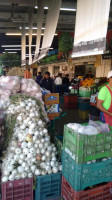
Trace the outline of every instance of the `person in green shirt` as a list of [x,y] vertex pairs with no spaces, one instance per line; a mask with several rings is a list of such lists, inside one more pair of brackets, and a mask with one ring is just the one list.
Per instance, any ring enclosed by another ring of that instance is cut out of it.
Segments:
[[108,74],[107,78],[109,79],[109,84],[103,87],[100,91],[98,96],[97,107],[101,112],[100,113],[100,120],[105,123],[106,123],[111,126],[112,126],[112,72],[111,70]]

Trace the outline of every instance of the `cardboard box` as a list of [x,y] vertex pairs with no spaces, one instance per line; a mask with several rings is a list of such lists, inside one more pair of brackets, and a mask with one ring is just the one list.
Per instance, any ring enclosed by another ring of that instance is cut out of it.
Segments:
[[52,120],[57,117],[59,117],[59,113],[50,113],[52,114],[48,114],[48,118],[51,120]]
[[59,111],[59,104],[53,104],[51,105],[46,105],[45,107],[47,114],[58,113]]
[[56,117],[59,117],[59,93],[53,93],[51,94],[47,94],[44,96],[45,108],[49,119],[52,120]]
[[46,94],[44,98],[45,105],[48,105],[59,104],[59,93],[53,93],[51,94]]

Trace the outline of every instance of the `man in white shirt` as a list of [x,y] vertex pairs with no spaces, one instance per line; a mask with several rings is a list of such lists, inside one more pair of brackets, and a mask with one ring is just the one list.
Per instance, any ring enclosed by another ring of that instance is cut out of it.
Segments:
[[56,86],[57,85],[62,85],[62,74],[60,73],[58,73],[58,77],[56,78],[54,82]]

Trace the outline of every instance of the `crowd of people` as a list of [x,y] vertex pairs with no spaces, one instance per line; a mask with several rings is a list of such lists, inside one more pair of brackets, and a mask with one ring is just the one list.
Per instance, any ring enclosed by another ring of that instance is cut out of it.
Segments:
[[46,71],[43,77],[41,73],[42,72],[38,72],[36,79],[36,81],[42,88],[46,88],[45,89],[50,91],[51,93],[56,92],[60,92],[59,89],[63,87],[66,92],[68,91],[68,88],[70,84],[69,77],[68,73],[67,75],[66,73],[65,77],[62,78],[62,74],[61,73],[57,73],[59,74],[53,78],[55,79],[51,78],[50,74],[51,73],[47,71],[47,73]]
[[[51,93],[56,92],[58,93],[69,92],[69,86],[72,85],[76,85],[79,81],[79,80],[78,76],[74,76],[74,77],[70,82],[69,78],[69,74],[67,74],[63,77],[62,78],[62,73],[58,73],[58,75],[53,78],[51,78],[50,74],[51,73],[47,71],[47,73],[46,71],[43,77],[41,73],[42,72],[38,72],[36,79],[36,82],[43,88],[50,91]],[[85,77],[84,76],[84,80],[86,78],[93,78],[93,76],[90,70]]]

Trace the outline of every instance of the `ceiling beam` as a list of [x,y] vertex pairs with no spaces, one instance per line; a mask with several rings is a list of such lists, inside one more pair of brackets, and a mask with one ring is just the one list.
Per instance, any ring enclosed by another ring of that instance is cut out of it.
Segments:
[[[11,28],[18,28],[19,31],[19,27],[21,27],[21,23],[12,23],[12,22],[0,22],[0,28],[3,28],[4,29],[4,28],[11,29]],[[69,24],[69,23],[64,24],[62,23],[62,24],[61,23],[56,26],[61,29],[61,28],[68,28],[69,29],[69,28],[73,28],[74,27],[74,24]],[[35,23],[33,24],[33,27],[36,27],[37,24]],[[28,23],[25,25],[28,26]],[[3,28],[3,27],[5,27]]]
[[[27,0],[11,0],[13,1],[6,0],[2,0],[1,2],[0,0],[0,5],[2,6],[6,5],[4,6],[8,6],[12,4],[13,3],[19,5],[17,6],[28,7],[34,5],[35,7],[36,3],[36,0],[29,0],[31,1]],[[66,8],[70,8],[75,9],[76,7],[76,3],[72,2],[62,2],[61,7]],[[44,4],[45,7],[48,7],[49,3],[49,2],[50,1],[46,0]]]
[[[11,21],[10,19],[11,13],[9,12],[0,12],[0,20],[3,26],[1,27],[18,27],[19,29],[19,26],[22,26],[23,22],[27,27],[29,23],[29,14],[27,13],[15,13],[14,16],[14,20]],[[59,17],[58,24],[75,24],[75,14],[73,15],[60,15]],[[38,15],[34,14],[34,23],[37,23],[37,16]],[[44,14],[43,21],[44,24],[46,21],[46,16],[48,15]],[[3,19],[4,21],[5,18],[6,22],[3,21],[3,23],[2,21]]]
[[8,6],[12,4],[17,4],[19,6],[28,6],[29,7],[33,5],[37,5],[35,3],[37,2],[34,0],[28,1],[30,0],[11,0],[13,1],[6,0],[2,0],[4,1],[0,1],[0,5],[3,5]]

